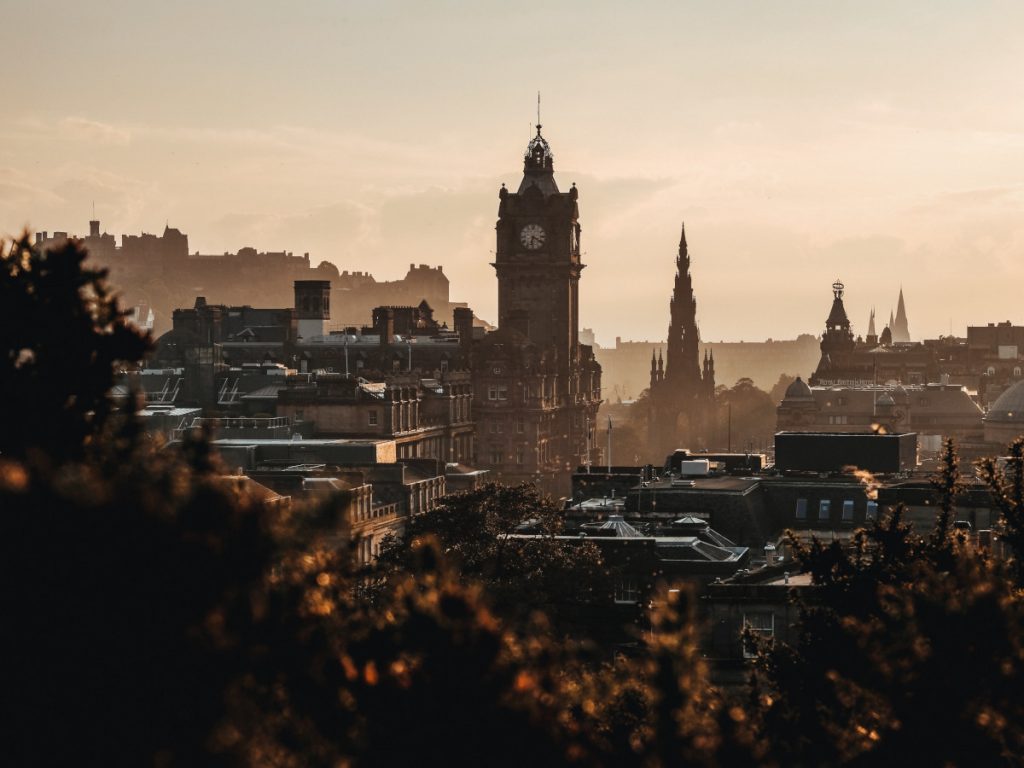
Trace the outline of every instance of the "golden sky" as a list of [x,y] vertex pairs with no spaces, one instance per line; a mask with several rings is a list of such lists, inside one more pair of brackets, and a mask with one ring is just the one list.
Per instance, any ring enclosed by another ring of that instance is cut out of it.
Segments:
[[410,263],[444,264],[454,299],[467,301],[486,319],[496,317],[496,285],[491,266],[499,185],[517,185],[540,89],[543,121],[561,187],[578,183],[586,269],[581,285],[581,323],[596,330],[599,341],[664,338],[680,222],[686,221],[703,338],[757,341],[820,332],[829,309],[831,281],[843,278],[854,332],[864,333],[871,305],[886,319],[902,283],[914,338],[1005,319],[1024,324],[1024,2],[1009,2],[548,2],[281,2],[0,0],[5,36],[0,99],[0,234],[30,227],[85,234],[93,200],[106,232],[161,231],[166,220],[189,234],[192,251],[289,250],[388,279],[402,276]]

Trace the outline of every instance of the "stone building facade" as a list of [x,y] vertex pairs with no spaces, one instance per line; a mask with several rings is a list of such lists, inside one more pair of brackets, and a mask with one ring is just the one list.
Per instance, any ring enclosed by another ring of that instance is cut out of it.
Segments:
[[560,192],[554,178],[552,153],[539,124],[524,157],[524,175],[516,193],[500,187],[494,268],[498,279],[498,329],[473,345],[472,364],[478,441],[476,461],[504,482],[535,482],[550,493],[568,494],[573,467],[597,459],[593,436],[601,396],[600,369],[590,346],[579,343],[579,278],[584,266],[581,261],[578,193],[574,184],[568,192]]

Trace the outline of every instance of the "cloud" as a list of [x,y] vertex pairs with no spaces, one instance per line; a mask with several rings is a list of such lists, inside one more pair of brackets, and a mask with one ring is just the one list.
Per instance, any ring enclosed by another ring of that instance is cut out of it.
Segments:
[[68,138],[89,142],[118,145],[126,145],[130,143],[133,134],[128,130],[105,123],[81,117],[72,116],[64,118],[61,122],[61,130]]

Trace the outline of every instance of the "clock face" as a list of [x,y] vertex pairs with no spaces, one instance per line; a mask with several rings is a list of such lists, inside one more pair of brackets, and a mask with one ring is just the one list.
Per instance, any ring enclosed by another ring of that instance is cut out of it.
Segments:
[[521,230],[520,239],[523,245],[530,250],[535,250],[540,248],[545,242],[546,234],[543,228],[537,224],[528,224]]

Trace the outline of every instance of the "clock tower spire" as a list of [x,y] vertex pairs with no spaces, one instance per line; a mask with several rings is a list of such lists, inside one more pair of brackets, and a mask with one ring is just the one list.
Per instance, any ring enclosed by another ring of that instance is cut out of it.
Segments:
[[528,143],[524,158],[524,174],[517,193],[512,193],[503,186],[499,191],[499,204],[495,266],[499,285],[498,327],[511,327],[542,347],[551,346],[561,366],[569,366],[578,354],[578,282],[583,265],[580,260],[580,226],[578,222],[578,191],[574,184],[566,194],[559,191],[553,172],[553,154],[538,122],[536,136]]
[[569,492],[572,469],[601,459],[596,436],[597,410],[601,401],[600,369],[590,346],[579,344],[578,283],[582,272],[578,196],[575,184],[562,193],[554,180],[553,155],[537,115],[536,135],[531,137],[524,155],[523,178],[515,193],[503,185],[500,189],[494,265],[498,283],[498,330],[488,335],[474,347],[474,387],[478,461],[503,482],[537,482],[546,490],[562,495]]

